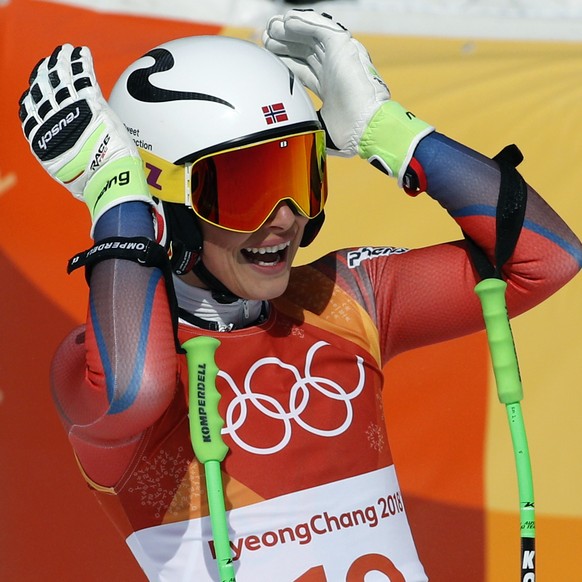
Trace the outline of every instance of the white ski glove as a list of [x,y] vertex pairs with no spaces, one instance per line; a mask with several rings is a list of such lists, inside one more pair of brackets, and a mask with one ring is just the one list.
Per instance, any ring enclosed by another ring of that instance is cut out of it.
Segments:
[[89,48],[64,44],[54,50],[51,56],[40,61],[31,74],[28,89],[21,97],[19,114],[24,134],[35,157],[50,175],[70,191],[74,197],[85,202],[90,210],[93,228],[99,217],[109,209],[125,201],[143,201],[151,204],[152,200],[147,185],[142,161],[123,124],[104,99],[94,73],[92,57]]
[[270,18],[263,36],[264,47],[279,56],[297,77],[322,100],[322,107],[319,113],[327,131],[329,152],[348,157],[358,155],[372,163],[377,162],[389,174],[398,178],[399,186],[418,142],[435,129],[414,116],[391,98],[390,91],[371,62],[368,52],[360,42],[353,38],[348,30],[325,13],[319,14],[312,10],[293,9],[283,14]]

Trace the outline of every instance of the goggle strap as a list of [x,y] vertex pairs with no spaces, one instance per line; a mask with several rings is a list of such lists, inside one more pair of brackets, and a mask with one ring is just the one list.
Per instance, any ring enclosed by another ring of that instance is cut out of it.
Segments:
[[192,188],[191,178],[192,172],[191,170],[193,165],[191,162],[187,162],[184,166],[184,203],[187,207],[192,208]]

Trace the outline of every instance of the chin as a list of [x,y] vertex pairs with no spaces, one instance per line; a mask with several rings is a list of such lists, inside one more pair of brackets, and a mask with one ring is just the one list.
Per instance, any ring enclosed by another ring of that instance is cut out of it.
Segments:
[[283,277],[278,277],[278,281],[262,281],[252,285],[246,285],[244,289],[242,289],[238,296],[245,297],[250,300],[270,300],[278,298],[285,293],[289,283],[289,274]]

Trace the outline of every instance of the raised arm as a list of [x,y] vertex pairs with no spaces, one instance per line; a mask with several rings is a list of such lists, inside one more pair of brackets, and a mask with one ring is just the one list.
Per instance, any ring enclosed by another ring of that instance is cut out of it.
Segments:
[[[322,99],[320,115],[327,131],[329,152],[344,156],[359,156],[391,176],[410,194],[425,192],[445,208],[462,229],[493,262],[496,239],[495,217],[500,187],[500,170],[496,162],[439,133],[391,98],[390,91],[374,67],[366,50],[345,28],[330,17],[310,10],[290,10],[284,15],[271,18],[263,37],[266,47],[281,57],[302,82]],[[385,360],[404,350],[460,336],[484,328],[479,300],[473,291],[478,278],[464,240],[393,255],[388,259],[356,261],[361,265],[360,288],[379,329]],[[578,238],[529,185],[524,226],[515,251],[502,270],[508,282],[507,301],[510,314],[514,316],[536,305],[560,288],[578,272],[582,263],[582,250]],[[354,268],[347,256],[348,269]]]
[[140,435],[161,416],[171,401],[176,387],[176,353],[172,323],[162,268],[164,255],[153,241],[153,223],[150,210],[151,201],[139,156],[123,125],[105,101],[95,78],[89,49],[63,45],[39,63],[31,75],[30,87],[20,99],[20,115],[24,133],[36,158],[54,179],[87,204],[92,220],[91,233],[96,244],[89,253],[80,255],[76,262],[86,264],[90,293],[86,327],[71,334],[57,352],[53,363],[52,384],[55,403],[73,446],[85,470],[91,478],[103,485],[112,485],[124,470],[124,464],[138,445]]

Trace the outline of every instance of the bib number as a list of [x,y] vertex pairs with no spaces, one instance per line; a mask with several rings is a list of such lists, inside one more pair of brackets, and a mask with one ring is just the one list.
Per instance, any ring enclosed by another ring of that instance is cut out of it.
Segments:
[[[364,577],[371,572],[377,572],[386,575],[388,582],[405,582],[405,579],[401,572],[397,569],[390,559],[379,554],[366,554],[358,558],[352,563],[347,572],[345,582],[364,582]],[[329,582],[323,565],[319,565],[310,569],[293,582]]]

